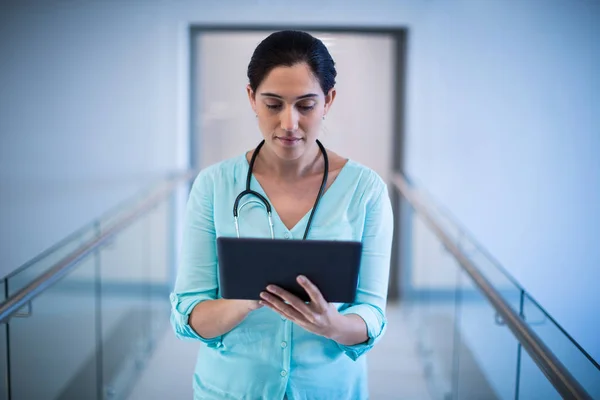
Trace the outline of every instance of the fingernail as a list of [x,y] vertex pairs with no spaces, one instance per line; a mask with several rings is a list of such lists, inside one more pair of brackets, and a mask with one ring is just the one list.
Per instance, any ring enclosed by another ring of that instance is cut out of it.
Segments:
[[306,278],[304,276],[300,275],[298,278],[298,280],[300,283],[304,283],[306,282]]

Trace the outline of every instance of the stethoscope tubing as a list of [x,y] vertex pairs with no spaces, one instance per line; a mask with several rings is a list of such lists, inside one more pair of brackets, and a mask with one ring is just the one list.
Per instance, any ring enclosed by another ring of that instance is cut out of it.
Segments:
[[[265,141],[263,140],[257,147],[252,156],[250,163],[246,181],[246,189],[239,194],[234,201],[233,212],[236,234],[238,238],[240,237],[239,226],[239,213],[247,204],[258,202],[264,205],[268,217],[268,221],[270,229],[271,238],[274,239],[274,229],[272,219],[272,208],[266,197],[250,188],[253,168],[257,156]],[[307,223],[307,226],[304,233],[303,240],[307,238],[314,215],[326,188],[328,178],[329,164],[328,156],[324,147],[319,140],[315,140],[324,158],[324,168],[323,179],[316,199]],[[257,197],[260,201],[260,202],[256,200],[247,202],[238,208],[240,200],[247,195],[251,195]]]

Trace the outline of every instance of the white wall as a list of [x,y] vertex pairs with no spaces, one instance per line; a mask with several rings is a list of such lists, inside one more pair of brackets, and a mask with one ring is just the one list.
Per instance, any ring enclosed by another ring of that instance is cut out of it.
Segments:
[[407,127],[408,171],[452,209],[459,218],[549,311],[599,360],[598,336],[600,293],[595,289],[600,263],[598,240],[600,189],[598,121],[599,2],[546,0],[512,1],[491,0],[376,2],[330,0],[293,3],[266,0],[189,2],[46,2],[42,5],[0,5],[0,68],[0,165],[3,199],[16,180],[33,180],[24,196],[49,211],[33,215],[25,210],[1,231],[4,244],[13,237],[22,238],[1,251],[10,269],[79,226],[119,196],[96,203],[76,201],[77,196],[57,197],[53,204],[46,204],[46,192],[36,193],[36,182],[50,182],[63,177],[82,179],[139,176],[185,164],[186,84],[186,30],[189,23],[302,25],[403,26],[410,28]]

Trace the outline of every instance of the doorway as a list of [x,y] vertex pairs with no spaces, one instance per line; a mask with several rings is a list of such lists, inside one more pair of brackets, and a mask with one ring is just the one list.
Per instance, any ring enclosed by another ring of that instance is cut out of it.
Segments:
[[[393,172],[402,172],[403,162],[405,53],[406,29],[383,30],[326,28],[302,28],[324,42],[336,63],[337,76],[336,81],[337,97],[326,119],[320,139],[324,145],[339,154],[372,168],[388,183]],[[201,169],[227,158],[238,156],[257,145],[262,139],[246,93],[247,78],[246,69],[255,47],[271,33],[281,29],[269,28],[203,27],[194,25],[190,31],[191,62],[190,67],[190,162],[193,169]],[[395,219],[395,234],[392,255],[388,299],[393,300],[399,299],[401,286],[400,260],[398,248],[400,242],[399,199],[394,189],[390,187]]]

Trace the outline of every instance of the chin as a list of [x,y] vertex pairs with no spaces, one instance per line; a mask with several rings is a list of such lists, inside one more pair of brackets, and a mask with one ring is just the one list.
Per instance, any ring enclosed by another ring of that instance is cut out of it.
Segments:
[[282,145],[277,139],[273,139],[270,144],[271,149],[280,159],[291,161],[297,159],[302,156],[305,150],[305,143],[303,142],[297,144],[293,146],[289,146]]

